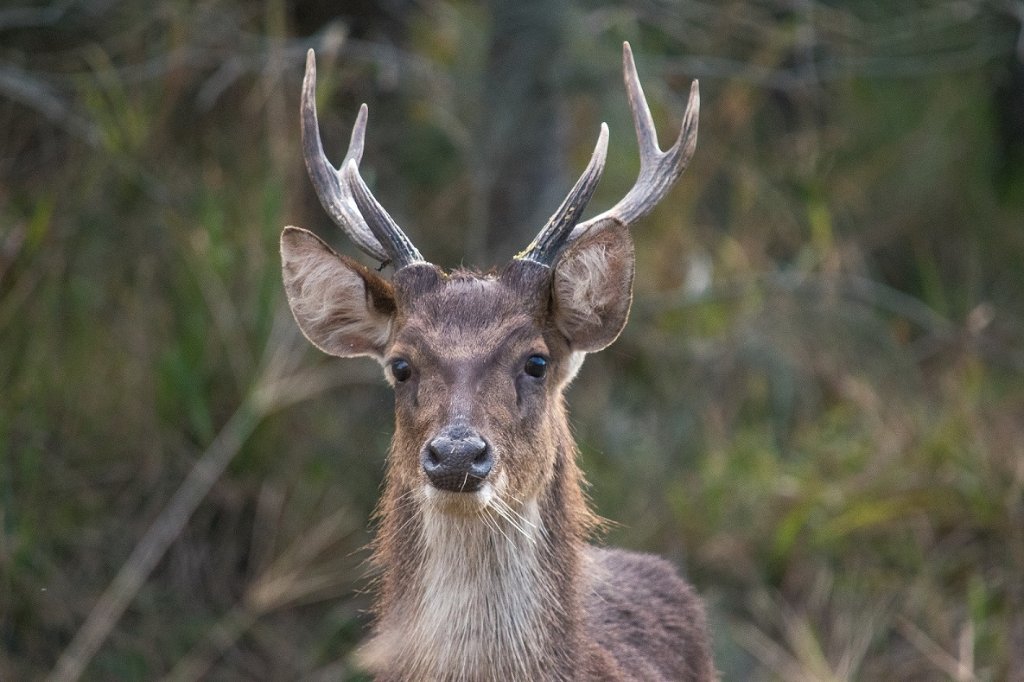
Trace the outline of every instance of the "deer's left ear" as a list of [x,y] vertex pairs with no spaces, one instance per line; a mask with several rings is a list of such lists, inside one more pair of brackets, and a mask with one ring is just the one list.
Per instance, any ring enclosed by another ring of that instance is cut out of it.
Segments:
[[602,229],[592,229],[570,244],[556,263],[553,276],[553,314],[555,325],[565,336],[574,351],[591,352],[603,349],[614,341],[625,326],[631,303],[635,260],[632,240],[627,227],[616,223]]

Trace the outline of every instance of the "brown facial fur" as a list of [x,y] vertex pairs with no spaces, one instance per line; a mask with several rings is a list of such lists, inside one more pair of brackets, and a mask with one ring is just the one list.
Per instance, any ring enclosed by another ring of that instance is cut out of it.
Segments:
[[[490,479],[503,481],[503,492],[519,500],[534,499],[551,478],[555,447],[554,436],[561,391],[571,367],[570,351],[564,338],[548,321],[546,298],[537,294],[549,286],[547,268],[520,262],[497,277],[458,272],[424,286],[420,275],[413,286],[402,277],[395,281],[400,301],[397,330],[387,350],[385,364],[398,357],[407,361],[413,370],[410,380],[395,384],[396,430],[393,452],[404,454],[391,463],[404,488],[425,483],[418,456],[425,443],[448,424],[464,424],[474,429],[492,446],[496,461]],[[542,380],[524,373],[525,361],[534,354],[549,358],[547,374]]]

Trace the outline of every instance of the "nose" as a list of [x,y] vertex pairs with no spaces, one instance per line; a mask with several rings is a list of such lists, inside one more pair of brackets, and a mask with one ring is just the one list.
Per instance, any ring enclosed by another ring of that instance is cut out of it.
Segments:
[[493,467],[493,455],[487,442],[474,430],[464,427],[445,428],[439,435],[428,442],[421,455],[422,467],[432,485],[438,489],[455,492],[474,492],[479,489]]

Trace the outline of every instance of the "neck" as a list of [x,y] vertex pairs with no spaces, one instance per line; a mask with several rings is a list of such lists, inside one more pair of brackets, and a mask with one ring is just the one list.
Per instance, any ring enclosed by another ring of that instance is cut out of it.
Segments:
[[376,607],[377,626],[374,638],[364,651],[366,664],[387,679],[563,679],[576,666],[571,652],[579,651],[582,607],[578,588],[583,544],[590,518],[581,491],[570,442],[557,456],[554,479],[538,498],[521,504],[499,501],[475,515],[451,515],[424,503],[416,491],[400,490],[389,480],[381,507],[382,520],[374,556],[382,572]]

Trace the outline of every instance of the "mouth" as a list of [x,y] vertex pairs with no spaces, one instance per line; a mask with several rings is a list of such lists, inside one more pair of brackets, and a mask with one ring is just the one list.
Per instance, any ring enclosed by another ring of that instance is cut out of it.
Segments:
[[475,515],[492,505],[499,494],[500,488],[504,481],[504,474],[499,474],[494,481],[488,480],[482,482],[472,491],[458,492],[439,488],[429,482],[425,482],[421,489],[423,499],[427,505],[441,512],[462,516],[468,516]]
[[473,515],[488,507],[495,496],[494,486],[489,482],[484,482],[473,492],[453,492],[440,489],[428,483],[423,486],[422,490],[423,496],[427,504],[441,511],[458,515]]

